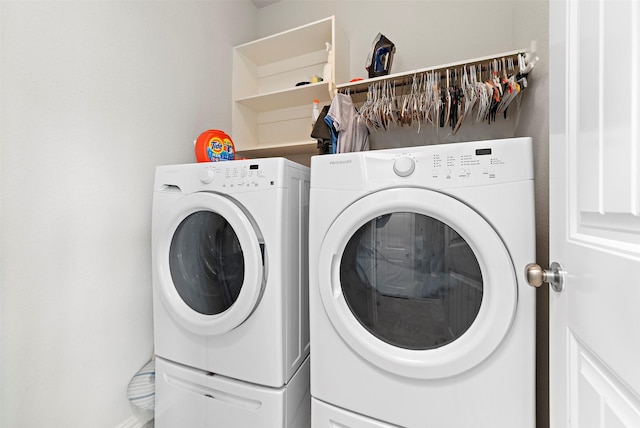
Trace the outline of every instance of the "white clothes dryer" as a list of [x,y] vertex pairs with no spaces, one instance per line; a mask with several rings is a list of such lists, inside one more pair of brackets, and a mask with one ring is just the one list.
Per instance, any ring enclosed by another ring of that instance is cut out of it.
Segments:
[[526,264],[535,259],[534,193],[531,138],[447,144],[313,157],[311,165],[310,227],[310,283],[312,428],[345,427],[533,428],[535,424],[535,290],[525,284],[522,273]]
[[309,168],[281,158],[188,164],[156,167],[152,220],[153,301],[155,352],[163,360],[233,379],[276,388],[287,384],[309,355],[308,286],[308,212]]

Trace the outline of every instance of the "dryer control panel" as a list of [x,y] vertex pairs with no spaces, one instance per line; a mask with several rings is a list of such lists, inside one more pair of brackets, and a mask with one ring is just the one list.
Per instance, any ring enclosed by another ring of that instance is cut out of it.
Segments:
[[435,179],[441,178],[446,180],[463,179],[461,180],[494,179],[499,175],[503,165],[508,164],[507,160],[500,156],[500,153],[495,153],[491,147],[486,147],[469,150],[463,153],[435,153],[427,157],[429,163],[428,167],[432,167],[431,172],[431,176]]
[[205,184],[212,184],[215,189],[253,189],[274,187],[278,179],[277,171],[271,171],[269,167],[261,163],[233,162],[216,162],[205,166],[201,173],[201,181]]
[[[412,185],[439,188],[465,187],[503,183],[533,179],[533,163],[531,137],[461,143],[455,143],[381,150],[334,155],[316,156],[312,159],[311,177],[312,187],[340,189],[367,189],[400,185]],[[314,164],[327,163],[322,169],[329,170],[330,174],[324,173],[322,177],[314,177]]]

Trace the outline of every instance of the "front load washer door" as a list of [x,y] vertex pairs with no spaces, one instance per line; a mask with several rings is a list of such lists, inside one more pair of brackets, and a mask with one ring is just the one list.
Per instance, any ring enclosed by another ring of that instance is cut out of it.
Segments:
[[254,310],[261,296],[265,282],[264,245],[257,226],[241,208],[228,198],[217,194],[201,192],[192,194],[180,199],[164,217],[166,223],[158,225],[158,230],[167,232],[159,236],[155,253],[160,296],[166,308],[183,327],[197,334],[206,335],[224,334],[242,324]]
[[488,222],[473,209],[453,197],[434,191],[419,189],[396,188],[376,192],[356,201],[338,216],[327,231],[320,249],[318,274],[320,295],[325,311],[344,342],[366,360],[392,373],[410,378],[431,379],[449,377],[466,371],[479,364],[498,348],[510,328],[517,306],[517,281],[512,261],[502,240]]

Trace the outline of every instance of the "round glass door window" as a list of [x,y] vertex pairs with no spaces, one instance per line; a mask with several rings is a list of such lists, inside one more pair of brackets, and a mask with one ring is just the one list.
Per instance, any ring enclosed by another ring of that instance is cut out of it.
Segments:
[[396,347],[413,350],[427,350],[441,347],[455,341],[467,331],[478,315],[483,297],[483,286],[482,275],[478,261],[472,249],[456,231],[441,221],[426,215],[409,212],[397,212],[379,216],[360,227],[349,240],[342,255],[340,267],[340,281],[344,297],[349,308],[361,325],[379,339]]
[[172,280],[178,294],[189,307],[202,314],[209,315],[219,314],[230,308],[239,296],[245,276],[245,265],[243,253],[237,235],[225,218],[216,213],[208,211],[197,211],[184,219],[177,228],[172,239],[169,254],[169,263]]

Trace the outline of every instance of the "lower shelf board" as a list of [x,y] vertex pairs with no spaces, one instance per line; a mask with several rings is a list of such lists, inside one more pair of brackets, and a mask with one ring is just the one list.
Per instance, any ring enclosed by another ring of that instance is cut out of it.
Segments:
[[318,153],[317,144],[316,140],[304,141],[306,142],[282,145],[266,146],[255,147],[246,149],[241,148],[236,148],[236,157],[254,158],[277,157],[285,157],[297,155],[307,155],[311,156]]

